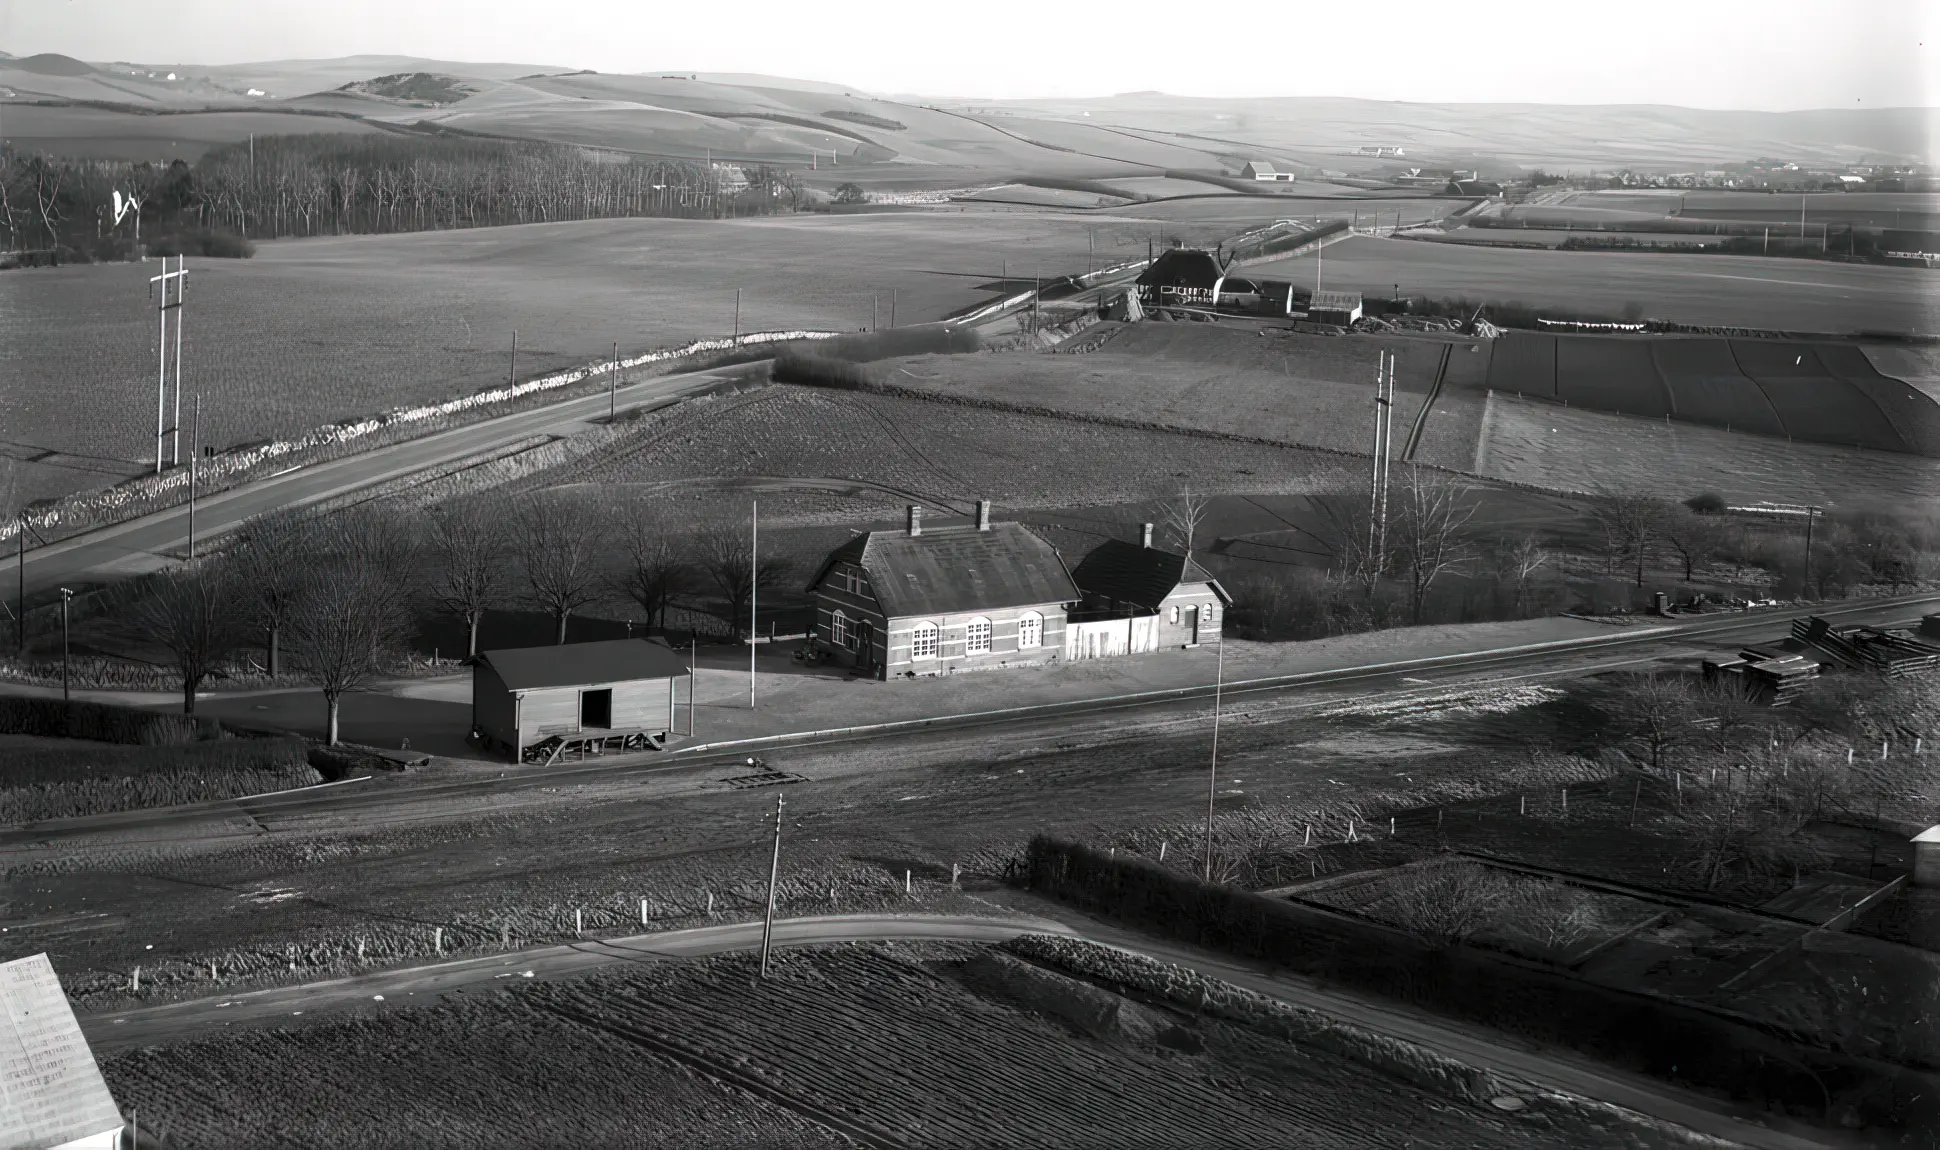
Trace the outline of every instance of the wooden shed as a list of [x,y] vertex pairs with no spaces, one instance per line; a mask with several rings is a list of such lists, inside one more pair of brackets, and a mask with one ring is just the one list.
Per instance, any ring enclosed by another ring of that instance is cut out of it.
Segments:
[[630,750],[662,745],[672,732],[679,679],[689,673],[686,662],[676,652],[637,638],[542,647],[481,652],[474,664],[473,734],[483,745],[519,761],[552,761],[568,751]]

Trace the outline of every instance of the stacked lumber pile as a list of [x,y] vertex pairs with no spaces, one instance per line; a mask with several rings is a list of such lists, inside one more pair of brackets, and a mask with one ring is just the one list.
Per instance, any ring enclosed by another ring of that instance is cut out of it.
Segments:
[[1746,698],[1772,706],[1784,706],[1795,700],[1819,673],[1820,663],[1799,655],[1771,652],[1755,648],[1747,648],[1735,654],[1723,653],[1707,656],[1702,663],[1703,676],[1708,682],[1733,681],[1739,683]]
[[1940,646],[1918,640],[1909,632],[1890,631],[1864,626],[1837,628],[1817,616],[1793,622],[1793,637],[1828,657],[1834,664],[1852,669],[1871,670],[1893,677],[1909,674],[1929,673],[1940,669]]

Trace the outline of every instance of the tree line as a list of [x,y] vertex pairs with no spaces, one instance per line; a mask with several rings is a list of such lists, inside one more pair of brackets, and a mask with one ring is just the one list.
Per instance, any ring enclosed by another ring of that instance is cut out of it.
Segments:
[[553,621],[555,642],[564,643],[570,618],[595,605],[619,599],[639,608],[648,626],[666,627],[669,609],[690,596],[712,600],[736,639],[745,635],[751,593],[780,585],[796,566],[788,557],[755,555],[744,523],[720,521],[676,529],[649,506],[633,503],[608,506],[532,496],[463,499],[414,516],[392,507],[355,508],[331,514],[277,512],[250,522],[220,554],[164,572],[128,610],[122,624],[131,640],[162,653],[181,683],[184,713],[194,714],[196,691],[244,649],[260,648],[272,680],[290,673],[323,692],[328,742],[338,743],[340,699],[382,673],[408,645],[423,614],[441,614],[463,624],[469,656],[477,655],[480,627],[489,611],[522,605],[545,612]]
[[[385,233],[621,217],[710,218],[794,210],[798,190],[785,170],[754,166],[726,171],[717,165],[627,156],[569,145],[424,133],[267,136],[214,148],[193,164],[178,160],[165,165],[52,156],[0,144],[0,224],[9,250],[43,252],[67,260],[130,258],[140,242],[153,254],[247,255],[247,240],[344,234]],[[115,193],[138,205],[116,220]]]

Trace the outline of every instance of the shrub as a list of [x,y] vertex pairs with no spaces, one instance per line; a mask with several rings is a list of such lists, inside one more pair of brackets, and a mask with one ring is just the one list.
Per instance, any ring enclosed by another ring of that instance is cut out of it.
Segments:
[[27,697],[0,697],[0,732],[48,737],[83,739],[111,743],[152,746],[182,744],[223,738],[223,726],[215,719],[108,704]]
[[1684,501],[1684,506],[1694,512],[1701,514],[1719,514],[1726,510],[1727,504],[1723,496],[1715,492],[1703,492]]
[[868,203],[867,193],[859,185],[852,182],[846,182],[841,184],[835,189],[834,203],[845,205],[856,205]]
[[876,383],[868,370],[857,364],[827,359],[820,356],[794,352],[786,352],[776,357],[770,376],[775,382],[842,390],[868,390]]
[[928,354],[958,354],[978,351],[984,346],[976,329],[952,324],[923,324],[864,333],[851,334],[813,342],[809,353],[819,358],[856,363],[863,363],[898,357]]
[[250,240],[230,233],[207,230],[190,230],[160,237],[147,244],[149,253],[158,256],[177,256],[192,255],[214,258],[249,258],[255,254],[255,246]]

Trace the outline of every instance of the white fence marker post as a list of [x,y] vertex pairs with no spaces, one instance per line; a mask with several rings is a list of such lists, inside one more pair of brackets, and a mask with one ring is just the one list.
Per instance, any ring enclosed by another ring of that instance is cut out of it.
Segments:
[[140,993],[140,981],[141,967],[138,965],[134,967],[131,983],[131,991],[134,993]]
[[444,952],[442,942],[442,927],[436,927],[434,930],[434,949],[437,955],[442,956]]
[[905,874],[905,896],[912,896],[913,892],[912,873],[910,869],[906,869]]
[[1165,860],[1167,851],[1169,845],[1168,841],[1162,840],[1159,852],[1159,861],[1162,862]]
[[1396,818],[1391,815],[1390,822],[1390,838],[1395,837],[1396,833]]
[[715,900],[713,892],[709,891],[706,895],[706,914],[711,919],[715,916],[714,903]]
[[583,909],[576,907],[575,914],[575,929],[576,935],[583,935]]
[[961,869],[959,864],[953,862],[951,870],[952,876],[951,883],[953,889],[957,889],[959,884]]
[[365,960],[366,940],[362,938],[358,939],[357,956],[358,960],[361,964]]
[[640,901],[640,922],[642,926],[648,925],[649,919],[648,900],[643,897]]

